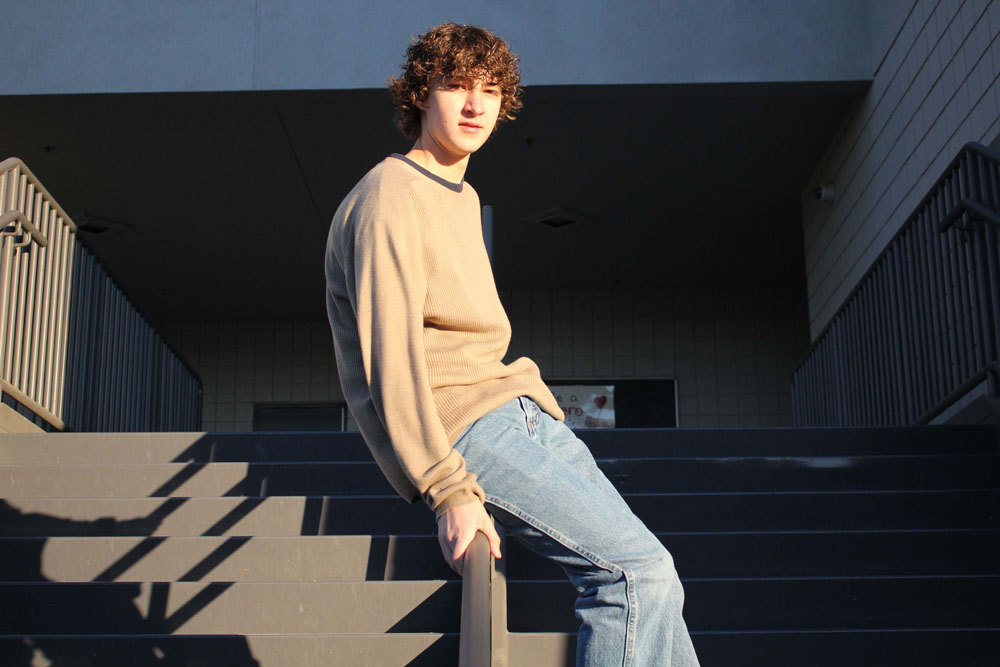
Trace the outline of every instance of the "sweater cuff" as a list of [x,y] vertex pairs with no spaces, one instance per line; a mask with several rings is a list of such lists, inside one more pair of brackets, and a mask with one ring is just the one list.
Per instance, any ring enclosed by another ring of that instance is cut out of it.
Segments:
[[435,507],[431,507],[435,512],[435,519],[439,519],[445,512],[456,507],[473,502],[485,503],[483,493],[479,485],[474,483],[471,488],[466,488],[458,489],[448,495]]

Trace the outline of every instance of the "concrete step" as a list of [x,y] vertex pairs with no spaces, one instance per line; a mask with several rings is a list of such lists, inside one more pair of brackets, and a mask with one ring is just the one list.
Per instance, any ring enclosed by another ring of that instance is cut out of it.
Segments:
[[[383,536],[191,537],[25,537],[0,538],[0,580],[11,582],[54,581],[377,581],[457,578],[444,563],[435,536],[419,537]],[[1000,530],[963,531],[749,533],[666,533],[658,536],[673,555],[679,569],[687,578],[916,576],[1000,574]],[[557,580],[564,576],[560,568],[540,558],[512,539],[505,546],[508,581]]]
[[459,578],[443,560],[435,537],[299,536],[292,537],[74,537],[0,538],[0,580],[8,582],[173,581],[200,581],[205,582],[394,581]]
[[[690,578],[847,576],[1000,574],[1000,530],[931,530],[886,532],[854,531],[659,533],[658,537],[674,558],[679,572]],[[559,566],[543,560],[514,540],[509,540],[506,549],[506,573],[508,580],[561,579],[564,575]]]
[[[0,636],[0,653],[13,665],[30,665],[34,653],[38,664],[72,664],[79,667],[156,664],[285,667],[289,665],[330,665],[340,667],[436,667],[454,663],[458,648],[458,636],[446,633],[408,634],[396,633],[383,635],[303,635],[191,636],[183,635],[59,637],[41,636]],[[692,633],[702,665],[714,667],[744,667],[763,664],[772,667],[841,667],[848,665],[875,667],[902,665],[912,667],[994,667],[996,651],[1000,646],[1000,631],[991,629],[904,631],[857,631],[718,633]],[[576,635],[564,633],[513,633],[508,636],[509,664],[518,667],[573,667]]]
[[[718,579],[682,579],[685,592],[684,616],[691,631],[728,632],[859,629],[882,630],[892,629],[1000,627],[1000,608],[995,603],[1000,593],[1000,576],[925,577]],[[508,626],[511,632],[573,632],[579,623],[572,614],[576,591],[564,581],[546,582],[508,582]]]
[[258,635],[236,636],[135,635],[60,636],[0,636],[0,654],[8,665],[72,665],[76,667],[143,667],[149,665],[165,665],[189,667],[278,667],[301,666],[364,667],[438,667],[455,663],[458,652],[458,635],[451,633],[395,633],[379,635]]
[[[1000,629],[983,629],[937,629],[866,631],[842,629],[817,632],[803,631],[777,632],[692,632],[692,639],[702,665],[714,667],[744,667],[760,665],[771,667],[841,667],[847,666],[884,667],[903,665],[911,667],[994,667],[1000,643]],[[511,633],[508,638],[509,664],[519,667],[574,667],[576,635],[567,633]]]
[[[421,504],[408,504],[395,497],[278,497],[89,499],[85,498],[9,498],[0,502],[0,536],[191,536],[252,535],[273,536],[296,535],[428,535],[437,530],[431,513]],[[625,494],[626,501],[653,532],[800,531],[861,530],[1000,529],[1000,490],[969,491],[811,492],[698,494],[694,493]]]
[[[436,538],[432,536],[362,536],[210,537],[0,537],[0,580],[13,582],[48,581],[353,581],[453,579],[457,576],[444,564]],[[679,570],[688,578],[777,577],[830,577],[1000,574],[1000,530],[935,530],[929,531],[869,532],[864,531],[731,533],[662,533],[658,536],[673,555]],[[562,570],[524,548],[515,540],[508,540],[505,554],[508,581],[525,581],[563,578]]]
[[[640,493],[666,489],[676,492],[700,492],[935,489],[994,488],[1000,478],[1000,455],[929,456],[909,456],[653,458],[598,461],[600,466],[620,491]],[[374,462],[309,463],[243,463],[55,464],[0,465],[0,497],[179,497],[253,495],[383,495],[393,493]]]
[[407,582],[378,582],[206,583],[200,582],[0,583],[0,635],[218,634],[229,635],[264,634],[306,635],[324,634],[434,633],[458,632],[462,583],[453,581],[415,581]]
[[[677,456],[697,457],[906,455],[957,454],[987,454],[1000,452],[1000,437],[997,425],[826,429],[822,428],[624,429],[591,429],[578,433],[598,458]],[[128,434],[100,433],[0,434],[0,463],[101,463],[111,461],[126,463],[182,462],[371,461],[370,455],[358,433],[329,432],[323,433],[162,433]]]
[[[426,632],[454,632],[458,630],[461,584],[453,581],[422,581],[414,582],[293,582],[289,583],[203,582],[0,583],[0,635],[118,634],[312,634]],[[718,632],[854,630],[904,630],[942,628],[1000,627],[1000,611],[994,603],[1000,591],[1000,577],[969,577],[685,580],[685,617],[692,632]],[[574,589],[566,582],[508,583],[508,626],[511,632],[575,632],[578,622],[573,616]]]

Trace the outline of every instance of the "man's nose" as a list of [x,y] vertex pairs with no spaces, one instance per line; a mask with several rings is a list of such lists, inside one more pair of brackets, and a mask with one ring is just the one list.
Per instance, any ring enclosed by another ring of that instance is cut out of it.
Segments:
[[476,115],[480,115],[484,112],[483,103],[483,96],[481,90],[474,89],[469,92],[466,103],[466,110],[470,113]]

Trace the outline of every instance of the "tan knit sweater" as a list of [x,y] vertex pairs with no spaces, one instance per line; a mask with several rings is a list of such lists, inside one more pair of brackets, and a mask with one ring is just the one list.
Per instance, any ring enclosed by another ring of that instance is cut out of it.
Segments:
[[533,361],[522,357],[507,365],[502,362],[510,340],[510,323],[500,303],[482,237],[479,198],[469,183],[449,183],[401,156],[393,155],[375,166],[344,199],[333,219],[326,252],[327,303],[341,383],[348,404],[375,459],[391,484],[404,498],[414,501],[421,496],[438,515],[453,507],[484,497],[481,489],[453,445],[465,427],[493,409],[518,396],[527,395],[558,420],[564,417]]

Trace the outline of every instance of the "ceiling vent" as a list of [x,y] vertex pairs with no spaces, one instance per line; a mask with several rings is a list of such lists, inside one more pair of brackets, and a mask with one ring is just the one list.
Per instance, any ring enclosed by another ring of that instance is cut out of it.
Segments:
[[103,240],[109,238],[117,236],[131,229],[131,226],[121,222],[115,221],[84,213],[79,215],[74,216],[73,220],[76,225],[79,232],[90,238]]
[[560,228],[569,226],[576,223],[593,222],[590,218],[581,214],[562,207],[558,206],[533,215],[523,218],[524,222],[535,223],[539,223],[554,228]]

